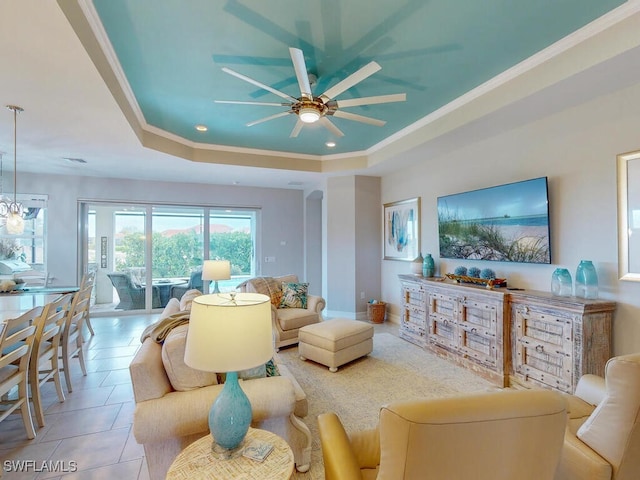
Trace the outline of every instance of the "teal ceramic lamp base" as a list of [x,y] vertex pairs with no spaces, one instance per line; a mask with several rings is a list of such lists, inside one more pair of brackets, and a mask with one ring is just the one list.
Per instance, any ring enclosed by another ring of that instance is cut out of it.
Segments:
[[218,280],[215,280],[214,287],[213,291],[211,292],[214,294],[221,293],[219,289]]
[[250,425],[252,418],[251,404],[238,383],[238,377],[236,372],[228,372],[226,378],[224,388],[212,406],[209,415],[209,427],[214,440],[212,451],[219,459],[228,459],[237,457],[242,454],[243,441]]

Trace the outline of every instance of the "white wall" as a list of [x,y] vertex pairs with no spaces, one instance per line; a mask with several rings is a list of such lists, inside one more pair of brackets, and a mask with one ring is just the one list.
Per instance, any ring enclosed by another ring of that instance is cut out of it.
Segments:
[[325,200],[327,216],[326,229],[326,287],[327,315],[353,318],[356,311],[355,293],[356,287],[355,270],[356,266],[355,259],[356,238],[355,225],[355,177],[351,176],[329,178],[326,185]]
[[[198,184],[179,184],[84,177],[21,174],[19,178],[22,191],[49,195],[48,206],[48,269],[55,278],[54,285],[71,285],[77,283],[78,257],[78,200],[100,200],[132,202],[139,201],[145,202],[260,208],[261,214],[260,247],[258,266],[262,275],[296,274],[302,278],[304,273],[303,250],[303,198],[301,190],[254,188]],[[263,263],[266,256],[276,257],[276,263]]]
[[[506,124],[502,132],[458,147],[442,148],[435,154],[423,147],[403,154],[397,159],[420,158],[416,165],[403,169],[382,178],[382,204],[417,196],[422,197],[422,251],[433,253],[439,273],[447,273],[463,262],[452,260],[439,260],[436,200],[439,196],[547,175],[549,181],[550,199],[552,265],[512,264],[500,262],[476,262],[477,266],[492,267],[500,277],[506,277],[510,286],[549,291],[551,274],[557,265],[567,267],[574,274],[580,259],[594,260],[599,277],[600,297],[618,302],[613,325],[613,348],[616,355],[640,351],[640,283],[618,281],[617,272],[617,214],[616,155],[640,148],[640,83],[630,87],[586,102],[525,125],[510,128]],[[399,319],[400,290],[397,274],[410,272],[410,264],[402,262],[382,261],[382,297],[392,303],[391,310],[394,321]],[[465,265],[471,266],[473,262],[465,261]]]

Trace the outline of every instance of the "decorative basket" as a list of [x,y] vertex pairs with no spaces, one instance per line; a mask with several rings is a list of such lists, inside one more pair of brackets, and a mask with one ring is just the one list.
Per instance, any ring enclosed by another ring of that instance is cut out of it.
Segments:
[[385,317],[386,313],[386,302],[379,302],[375,304],[369,303],[367,310],[368,320],[373,323],[379,324],[384,322]]

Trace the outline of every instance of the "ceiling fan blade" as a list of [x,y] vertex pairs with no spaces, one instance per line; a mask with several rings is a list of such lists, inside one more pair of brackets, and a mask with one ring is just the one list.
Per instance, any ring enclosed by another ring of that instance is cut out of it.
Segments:
[[291,106],[291,103],[277,103],[263,102],[241,101],[232,101],[218,100],[214,100],[214,103],[227,104],[236,104],[247,105],[270,106]]
[[288,115],[293,112],[289,111],[285,111],[287,112],[281,112],[277,114],[254,121],[247,123],[246,126],[249,127],[271,120]]
[[376,96],[356,98],[354,99],[348,99],[336,101],[336,104],[338,108],[352,107],[356,106],[369,105],[375,104],[397,102],[406,101],[406,94],[396,94]]
[[295,98],[285,93],[270,87],[269,86],[255,80],[226,67],[222,67],[222,71],[261,88],[288,100],[298,101]]
[[373,61],[347,77],[326,91],[321,96],[321,98],[330,100],[367,78],[381,69],[380,65]]
[[301,96],[311,99],[312,95],[311,89],[303,53],[302,50],[295,48],[289,48],[290,53],[297,79],[301,94]]
[[290,135],[290,138],[296,138],[302,129],[305,123],[298,119]]
[[339,110],[338,110],[333,113],[333,116],[363,123],[365,123],[377,126],[384,126],[387,122],[380,120],[376,119]]
[[344,133],[337,127],[326,117],[323,116],[319,121],[321,124],[337,137],[343,137]]

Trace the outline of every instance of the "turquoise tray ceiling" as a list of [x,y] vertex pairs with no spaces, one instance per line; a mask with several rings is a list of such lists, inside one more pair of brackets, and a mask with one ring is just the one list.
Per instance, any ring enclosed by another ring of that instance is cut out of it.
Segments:
[[[197,143],[300,154],[323,155],[364,151],[624,3],[620,0],[548,0],[509,2],[502,0],[408,0],[404,1],[360,0],[272,0],[268,1],[162,0],[93,0],[97,12],[131,91],[147,124],[168,133]],[[250,127],[245,124],[283,111],[285,107],[219,104],[213,100],[281,102],[281,98],[221,71],[225,66],[295,97],[300,96],[288,47],[302,49],[309,72],[318,77],[312,91],[316,96],[374,59],[383,69],[338,96],[338,100],[406,92],[408,101],[348,108],[344,111],[387,121],[380,127],[332,117],[332,122],[346,134],[338,139],[320,125],[305,126],[297,138],[289,138],[297,117],[289,115]],[[207,132],[196,131],[195,125],[207,125]],[[325,145],[330,139],[337,143],[333,149]]]

